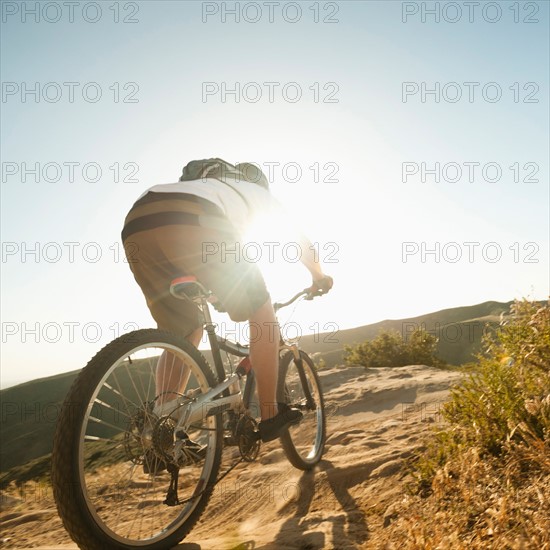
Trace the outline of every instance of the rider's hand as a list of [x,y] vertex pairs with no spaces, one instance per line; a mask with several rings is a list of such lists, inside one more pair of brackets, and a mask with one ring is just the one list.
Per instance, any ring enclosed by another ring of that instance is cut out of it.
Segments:
[[331,276],[324,275],[320,278],[314,279],[312,285],[309,290],[310,294],[314,295],[318,295],[325,294],[331,289],[333,285],[333,280]]

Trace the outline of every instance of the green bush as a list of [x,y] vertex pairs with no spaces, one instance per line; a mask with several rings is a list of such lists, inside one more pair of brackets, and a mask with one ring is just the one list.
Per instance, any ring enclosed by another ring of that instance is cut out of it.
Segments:
[[344,360],[347,365],[358,364],[367,367],[397,367],[412,364],[421,364],[429,366],[442,366],[443,362],[435,355],[437,339],[423,329],[416,329],[405,342],[399,332],[392,330],[388,331],[383,330],[372,340],[353,346],[345,346]]
[[478,357],[477,369],[468,376],[466,380],[451,392],[451,398],[444,408],[444,415],[456,429],[462,439],[494,454],[499,454],[505,444],[514,443],[548,443],[550,436],[550,309],[548,304],[542,306],[538,303],[523,300],[513,303],[510,317],[503,321],[495,335],[489,336],[484,340],[485,352]]

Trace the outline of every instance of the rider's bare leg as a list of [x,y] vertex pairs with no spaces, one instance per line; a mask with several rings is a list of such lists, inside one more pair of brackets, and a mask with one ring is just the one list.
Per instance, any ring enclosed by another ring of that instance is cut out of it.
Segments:
[[[161,404],[176,398],[176,393],[182,394],[189,380],[190,370],[188,366],[184,364],[181,359],[169,352],[165,351],[161,355],[158,362],[156,372],[156,393],[159,397],[157,404]],[[201,326],[185,338],[194,346],[198,348],[202,335],[203,329]]]
[[249,321],[257,330],[251,329],[250,356],[250,360],[256,376],[261,415],[262,420],[267,420],[276,415],[278,411],[277,407],[276,392],[278,369],[279,345],[279,329],[271,301],[267,300],[259,309],[254,312]]

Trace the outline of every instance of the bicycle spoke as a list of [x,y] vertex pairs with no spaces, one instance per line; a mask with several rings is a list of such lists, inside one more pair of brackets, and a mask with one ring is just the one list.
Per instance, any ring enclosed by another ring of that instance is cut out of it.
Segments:
[[108,438],[103,438],[87,434],[83,438],[87,441],[104,441],[111,442],[116,446],[124,444],[120,441],[115,440]]
[[131,416],[115,408],[111,405],[108,403],[97,398],[94,401],[118,414],[121,414],[127,418],[131,418]]
[[92,422],[103,425],[107,426],[116,430],[119,432],[121,431],[120,426],[116,426],[104,420],[97,418],[93,416],[89,416],[89,418]]
[[140,408],[137,404],[130,400],[120,392],[120,386],[116,377],[116,375],[112,375],[119,389],[118,391],[106,382],[104,382],[104,387],[108,388],[109,389],[117,395],[121,397],[126,405],[127,401],[128,402],[136,408]]

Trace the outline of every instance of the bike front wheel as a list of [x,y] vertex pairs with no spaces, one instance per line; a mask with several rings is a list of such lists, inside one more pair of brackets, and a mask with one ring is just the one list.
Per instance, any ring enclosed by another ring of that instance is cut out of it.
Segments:
[[174,412],[164,414],[158,413],[161,399],[156,390],[157,365],[162,354],[166,353],[163,365],[166,373],[166,358],[178,357],[185,366],[177,393],[167,399],[177,398],[182,407],[193,398],[215,386],[214,376],[202,354],[184,339],[160,330],[139,330],[120,337],[101,350],[86,366],[75,381],[66,398],[56,429],[52,458],[52,478],[54,494],[60,516],[71,537],[84,549],[144,549],[158,550],[171,548],[183,539],[200,517],[213,490],[220,465],[223,438],[221,415],[208,416],[185,432],[176,431],[177,419]]
[[280,361],[277,394],[278,402],[298,409],[303,413],[303,418],[299,424],[290,427],[280,438],[285,454],[292,465],[301,470],[310,470],[321,460],[324,449],[326,437],[326,422],[323,395],[320,380],[310,357],[305,352],[301,351],[298,359],[293,352],[289,351],[283,355]]

